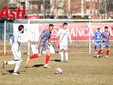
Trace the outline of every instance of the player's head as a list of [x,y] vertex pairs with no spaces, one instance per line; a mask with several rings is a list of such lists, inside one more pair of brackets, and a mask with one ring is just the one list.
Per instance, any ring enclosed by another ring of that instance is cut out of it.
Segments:
[[23,25],[19,25],[18,27],[18,31],[22,33],[24,33],[24,26]]
[[108,27],[106,25],[104,28],[105,32],[108,32]]
[[100,28],[97,28],[97,31],[100,32]]
[[53,24],[49,24],[49,31],[51,32],[53,30],[54,26]]
[[63,23],[63,26],[65,29],[68,28],[68,23],[64,22],[66,23]]

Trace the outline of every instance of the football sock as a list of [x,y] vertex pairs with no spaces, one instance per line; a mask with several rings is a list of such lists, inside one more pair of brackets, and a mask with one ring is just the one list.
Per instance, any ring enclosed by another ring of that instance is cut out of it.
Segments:
[[65,56],[67,62],[68,60],[68,52],[65,52]]
[[38,54],[35,54],[29,57],[31,59],[38,58]]
[[50,56],[46,55],[46,59],[45,64],[49,64],[48,63],[50,59]]
[[97,45],[94,46],[94,51],[97,52]]
[[107,57],[109,55],[110,51],[111,50],[107,50],[106,53]]
[[64,53],[62,52],[60,52],[61,61],[63,61],[63,59]]
[[98,55],[100,55],[102,53],[102,49],[101,49],[98,51]]

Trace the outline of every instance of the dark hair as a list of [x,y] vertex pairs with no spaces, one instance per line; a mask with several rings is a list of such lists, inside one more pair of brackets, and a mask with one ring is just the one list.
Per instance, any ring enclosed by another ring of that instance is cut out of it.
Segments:
[[100,30],[100,28],[97,28],[97,30]]
[[63,26],[66,25],[67,25],[69,24],[65,22],[64,24],[63,22]]
[[18,28],[19,32],[20,31],[25,28],[24,27],[23,25],[19,25]]
[[105,25],[105,29],[108,29],[107,25],[106,27]]
[[54,27],[54,25],[53,24],[49,24],[49,27]]

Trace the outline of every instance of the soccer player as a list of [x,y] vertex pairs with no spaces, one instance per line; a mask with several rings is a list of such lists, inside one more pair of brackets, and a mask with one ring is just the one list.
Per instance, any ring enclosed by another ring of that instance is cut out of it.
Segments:
[[103,43],[103,46],[98,52],[97,58],[98,56],[99,58],[101,51],[102,53],[103,47],[104,48],[107,48],[106,55],[105,57],[109,57],[108,56],[110,52],[110,43],[109,38],[110,34],[109,30],[107,26],[105,26],[104,29],[104,31],[101,36],[101,39]]
[[71,38],[69,34],[68,23],[63,23],[63,28],[59,29],[58,34],[57,32],[57,37],[60,37],[59,44],[61,45],[59,46],[60,52],[61,62],[65,61],[64,60],[64,55],[65,53],[66,62],[68,62],[68,37],[70,41],[72,44],[72,42]]
[[94,49],[95,54],[97,54],[98,48],[99,45],[99,48],[102,48],[102,44],[101,37],[102,33],[100,32],[100,28],[97,28],[97,32],[94,33],[93,39],[95,44]]
[[12,64],[16,64],[15,68],[13,72],[13,75],[19,75],[19,73],[17,71],[19,70],[21,62],[22,62],[22,57],[21,59],[22,56],[20,50],[21,36],[22,33],[24,33],[24,26],[23,25],[19,25],[18,30],[17,34],[16,32],[15,35],[11,38],[10,42],[12,46],[11,49],[14,56],[14,59],[11,61],[4,61],[3,64],[3,68],[4,70],[4,65]]
[[26,64],[27,63],[31,60],[39,57],[42,55],[42,51],[46,51],[46,58],[44,67],[47,68],[51,68],[48,64],[48,63],[50,59],[50,51],[48,47],[48,43],[50,42],[51,33],[54,27],[54,25],[53,24],[49,24],[49,25],[48,29],[46,29],[42,32],[40,36],[37,44],[36,49],[38,49],[38,54],[35,54],[27,58]]

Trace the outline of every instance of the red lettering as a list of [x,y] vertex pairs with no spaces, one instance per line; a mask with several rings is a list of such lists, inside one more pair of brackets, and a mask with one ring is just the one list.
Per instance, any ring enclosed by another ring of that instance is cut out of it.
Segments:
[[5,5],[2,9],[0,16],[1,19],[4,15],[6,18],[9,18],[8,13],[8,7],[6,6]]
[[1,19],[4,15],[6,18],[24,18],[25,14],[25,6],[23,6],[20,10],[20,6],[18,9],[12,10],[9,12],[8,11],[8,7],[6,6],[5,5],[2,9],[1,14],[0,12],[0,17]]
[[23,8],[22,13],[22,18],[26,17],[25,16],[25,6],[21,7]]
[[8,18],[15,18],[15,10],[11,10],[10,13],[10,17]]

